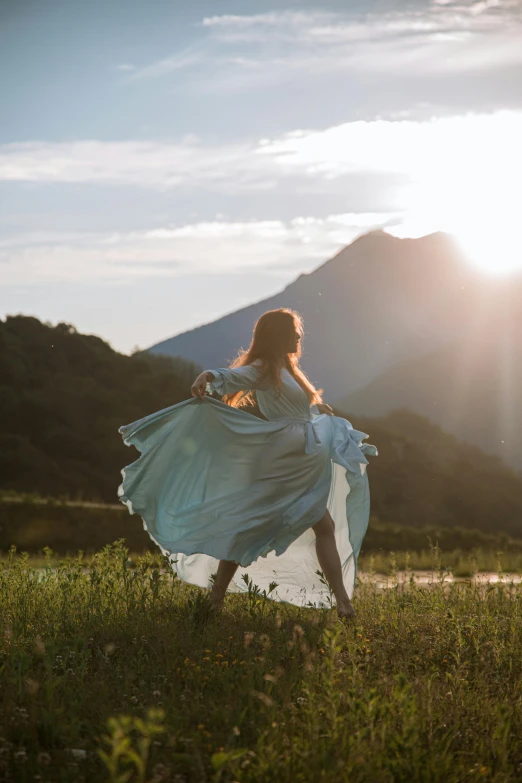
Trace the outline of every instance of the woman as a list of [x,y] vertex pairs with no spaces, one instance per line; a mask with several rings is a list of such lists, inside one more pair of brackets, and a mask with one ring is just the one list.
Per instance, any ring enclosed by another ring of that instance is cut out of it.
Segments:
[[[250,347],[241,353],[230,368],[202,372],[192,386],[193,398],[119,429],[127,445],[136,445],[142,456],[124,470],[119,496],[132,512],[139,512],[151,537],[170,558],[173,568],[182,579],[201,586],[212,584],[211,601],[217,607],[222,605],[227,590],[246,590],[245,568],[251,581],[276,599],[311,605],[326,605],[330,590],[318,570],[319,566],[335,597],[339,618],[354,616],[350,596],[355,582],[357,557],[369,519],[369,495],[365,454],[376,454],[376,448],[362,443],[365,434],[355,431],[346,420],[335,417],[299,366],[303,328],[300,316],[289,309],[268,311],[257,320]],[[239,407],[251,401],[254,390],[263,420],[241,411]],[[224,396],[222,402],[206,395],[207,390]]]

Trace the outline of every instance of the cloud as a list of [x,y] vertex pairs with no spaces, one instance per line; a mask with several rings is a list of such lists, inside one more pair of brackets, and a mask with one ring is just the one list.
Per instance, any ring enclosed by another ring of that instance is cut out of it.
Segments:
[[[0,241],[0,279],[4,285],[49,281],[95,280],[120,283],[134,279],[189,274],[189,270],[220,272],[269,267],[275,276],[311,268],[366,228],[384,225],[405,236],[440,229],[468,235],[507,235],[510,225],[518,225],[518,189],[522,176],[522,159],[519,152],[522,135],[522,112],[501,112],[437,118],[428,121],[384,120],[350,122],[319,130],[301,130],[248,143],[209,146],[190,138],[176,142],[80,142],[56,144],[37,143],[0,146],[0,179],[44,183],[89,183],[101,186],[115,183],[165,191],[175,186],[177,197],[184,192],[231,194],[258,204],[260,190],[291,203],[307,190],[319,204],[323,192],[343,207],[328,217],[299,216],[291,220],[218,220],[155,228],[146,231],[72,235],[21,235]],[[379,183],[387,176],[398,182],[384,214],[373,205],[383,204]],[[340,211],[350,202],[350,214]],[[368,190],[363,203],[362,185]],[[352,193],[361,193],[358,203]]]
[[428,122],[404,121],[391,122],[385,121],[347,123],[321,131],[289,134],[283,139],[262,144],[264,153],[278,164],[288,177],[293,170],[310,177],[331,179],[348,178],[356,171],[404,172],[410,181],[395,192],[396,203],[406,216],[405,221],[411,234],[418,231],[417,225],[429,230],[440,229],[468,235],[481,235],[487,229],[488,234],[504,234],[518,224],[518,190],[522,175],[522,160],[519,141],[522,136],[522,112],[503,111],[487,115],[469,115],[434,119]]
[[291,276],[306,269],[312,269],[338,249],[348,243],[363,230],[399,223],[402,216],[392,213],[346,214],[318,217],[297,217],[289,221],[270,220],[242,222],[213,221],[127,233],[46,235],[40,233],[34,237],[22,235],[0,243],[0,279],[3,285],[29,285],[64,282],[104,282],[108,284],[125,284],[140,278],[168,277],[207,272],[222,274],[250,269],[271,270],[275,276]]
[[36,142],[0,145],[0,180],[18,182],[120,184],[163,190],[203,188],[219,193],[243,193],[276,190],[284,184],[287,188],[299,188],[306,182],[315,187],[358,173],[401,173],[410,181],[426,181],[434,177],[457,181],[468,176],[503,169],[506,176],[512,176],[519,156],[519,140],[522,136],[522,112],[503,111],[489,114],[471,114],[420,121],[410,120],[381,120],[348,122],[320,130],[297,130],[272,139],[268,138],[236,144],[206,145],[191,136],[176,142],[100,141],[84,141],[57,143]]
[[298,131],[276,140],[264,140],[260,142],[259,152],[278,164],[283,171],[295,170],[313,176],[337,178],[355,171],[368,170],[404,172],[414,179],[421,179],[441,172],[450,179],[472,171],[483,172],[503,165],[510,168],[519,157],[517,153],[518,141],[522,133],[522,112],[502,111],[489,114],[470,114],[460,116],[436,118],[424,122],[408,120],[391,121],[387,120],[361,121],[346,123],[318,131]]
[[32,142],[0,145],[0,180],[42,182],[124,184],[153,188],[166,189],[184,185],[194,187],[203,184],[221,191],[232,192],[243,189],[269,186],[266,165],[260,166],[255,157],[255,148],[251,145],[223,145],[212,147],[200,145],[192,136],[176,142],[158,142],[126,141],[106,142],[93,140],[58,143]]
[[128,81],[136,81],[160,77],[166,74],[186,69],[204,62],[209,58],[201,47],[194,45],[185,49],[181,52],[154,62],[147,66],[137,69],[133,69],[133,73],[129,77]]
[[221,15],[204,18],[201,23],[203,27],[232,28],[236,28],[245,29],[257,27],[274,27],[308,25],[312,22],[324,20],[330,20],[336,17],[336,14],[319,12],[276,11],[261,14],[247,15]]
[[460,2],[439,0],[420,10],[409,9],[375,13],[308,11],[274,11],[260,14],[211,16],[202,19],[201,26],[206,35],[193,46],[135,72],[132,79],[155,78],[183,68],[188,70],[205,62],[214,70],[200,85],[200,89],[243,90],[262,85],[279,84],[294,78],[296,74],[363,73],[370,75],[393,72],[408,78],[424,73],[430,74],[486,71],[491,68],[508,67],[522,63],[522,46],[520,48],[522,0],[487,0]]

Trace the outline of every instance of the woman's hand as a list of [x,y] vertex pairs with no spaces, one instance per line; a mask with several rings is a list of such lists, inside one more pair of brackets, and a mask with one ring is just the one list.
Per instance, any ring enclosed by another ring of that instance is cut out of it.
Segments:
[[192,385],[191,390],[192,396],[197,397],[201,397],[205,396],[207,383],[214,379],[214,375],[210,372],[205,371],[198,376]]
[[316,406],[320,414],[333,415],[334,415],[332,408],[328,405],[324,403],[320,403],[316,405]]

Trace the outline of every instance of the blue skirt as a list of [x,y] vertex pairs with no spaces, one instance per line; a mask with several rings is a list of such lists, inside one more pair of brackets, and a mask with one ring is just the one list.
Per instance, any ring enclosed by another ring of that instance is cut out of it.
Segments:
[[207,396],[188,400],[120,428],[125,444],[135,446],[142,455],[122,471],[123,480],[118,493],[131,512],[139,514],[150,537],[169,558],[173,569],[183,580],[207,588],[221,558],[240,564],[229,590],[247,590],[242,576],[246,571],[254,584],[267,592],[271,583],[278,583],[272,597],[301,605],[324,606],[329,602],[329,590],[319,579],[313,527],[328,509],[333,517],[345,584],[349,595],[353,592],[357,569],[357,559],[368,523],[370,502],[365,456],[377,454],[375,447],[361,442],[368,436],[353,429],[347,420],[325,414],[314,416],[311,422],[300,418],[265,421]]

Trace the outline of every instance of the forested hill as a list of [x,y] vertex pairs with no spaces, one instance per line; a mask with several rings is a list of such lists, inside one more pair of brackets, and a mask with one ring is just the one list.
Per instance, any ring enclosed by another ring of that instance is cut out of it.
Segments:
[[[117,353],[101,339],[77,333],[74,328],[66,324],[50,327],[33,318],[18,316],[0,322],[0,489],[22,491],[45,495],[115,502],[122,467],[137,458],[137,452],[123,445],[118,427],[186,398],[198,368],[183,360],[140,354],[130,357]],[[346,415],[356,427],[370,434],[369,441],[380,449],[370,468],[373,515],[382,521],[417,527],[434,526],[480,529],[522,538],[522,479],[497,458],[485,454],[475,447],[461,442],[420,416],[407,412],[394,412],[382,418],[351,417],[349,410]]]
[[511,469],[499,458],[485,453],[475,446],[461,441],[426,419],[409,411],[395,411],[381,418],[370,418],[352,415],[347,416],[358,429],[371,434],[369,441],[379,448],[379,457],[371,458],[370,475],[372,514],[381,521],[419,528],[432,526],[446,528],[468,528],[491,534],[506,533],[515,538],[522,538],[522,474]]
[[73,326],[62,323],[52,327],[32,317],[14,316],[0,322],[0,488],[34,492],[54,496],[61,494],[116,502],[121,468],[135,458],[136,452],[123,445],[118,427],[187,398],[198,367],[185,360],[140,354],[129,357],[118,353],[100,338],[78,333]]

